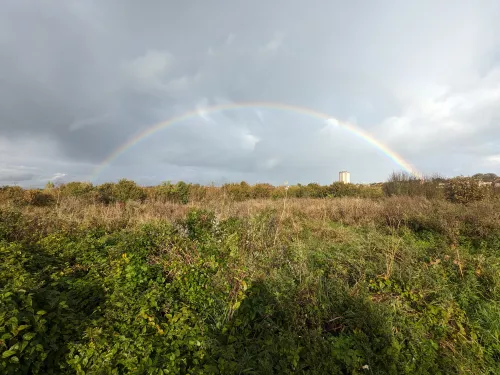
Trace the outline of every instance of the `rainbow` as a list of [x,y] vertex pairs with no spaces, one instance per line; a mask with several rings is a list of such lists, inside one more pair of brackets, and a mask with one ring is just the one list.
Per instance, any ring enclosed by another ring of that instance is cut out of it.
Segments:
[[158,131],[170,126],[204,114],[211,114],[223,111],[249,108],[260,109],[267,109],[287,111],[331,122],[349,131],[353,134],[364,140],[379,150],[410,174],[420,177],[421,173],[416,170],[412,165],[395,152],[366,132],[353,125],[346,122],[340,121],[329,115],[317,111],[302,107],[270,102],[241,102],[237,103],[229,103],[210,106],[190,111],[153,125],[131,138],[111,152],[95,169],[89,180],[94,181],[101,174],[103,170],[122,154],[135,145]]

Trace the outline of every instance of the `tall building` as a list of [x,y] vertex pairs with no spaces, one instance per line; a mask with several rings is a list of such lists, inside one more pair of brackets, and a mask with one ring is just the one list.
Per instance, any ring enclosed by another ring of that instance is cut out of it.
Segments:
[[339,173],[339,182],[344,183],[350,183],[350,173],[346,171],[342,171],[340,172]]

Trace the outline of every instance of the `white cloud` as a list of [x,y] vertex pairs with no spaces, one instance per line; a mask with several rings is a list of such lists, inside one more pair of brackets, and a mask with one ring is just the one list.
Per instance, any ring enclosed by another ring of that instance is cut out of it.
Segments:
[[333,118],[328,119],[324,121],[324,126],[320,129],[320,133],[329,135],[330,136],[334,136],[338,134],[338,129],[340,126],[340,124],[338,120]]
[[213,119],[209,115],[207,110],[205,109],[210,106],[208,106],[208,100],[207,98],[203,98],[197,103],[196,108],[197,112],[199,117],[203,118],[205,121],[209,122],[213,122]]
[[145,54],[125,63],[124,66],[125,74],[132,78],[138,87],[144,89],[164,89],[165,85],[164,82],[168,73],[171,71],[174,63],[174,58],[172,54],[166,51],[152,50],[148,50]]
[[272,39],[268,41],[265,45],[263,49],[269,52],[273,52],[277,50],[281,47],[286,36],[284,32],[276,32],[272,38]]
[[[451,89],[443,87],[438,88],[434,87],[414,98],[407,103],[400,115],[389,117],[379,126],[378,131],[388,143],[394,146],[403,145],[408,149],[418,151],[433,149],[438,152],[441,147],[452,146],[458,142],[477,142],[473,137],[491,128],[495,117],[499,113],[498,103],[500,103],[500,78],[499,69],[492,71],[483,78],[469,84],[459,90],[452,91]],[[481,144],[476,144],[477,148],[481,148]]]
[[245,150],[253,151],[258,143],[260,142],[260,138],[250,133],[248,129],[244,129],[242,132],[242,137],[241,135],[242,143],[242,148]]

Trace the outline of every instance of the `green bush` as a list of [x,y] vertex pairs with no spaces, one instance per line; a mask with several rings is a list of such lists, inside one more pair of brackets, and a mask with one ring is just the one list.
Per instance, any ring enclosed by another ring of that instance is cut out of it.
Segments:
[[91,183],[81,182],[69,182],[58,187],[61,193],[61,196],[82,197],[89,196],[93,192],[94,188]]
[[190,199],[190,192],[191,186],[182,181],[181,181],[176,184],[173,184],[169,182],[164,182],[158,186],[153,187],[150,192],[150,197],[155,200],[163,202],[167,202],[187,204]]
[[146,198],[147,194],[145,190],[139,186],[133,181],[125,179],[121,179],[118,183],[107,183],[97,186],[97,200],[102,203],[108,204],[118,202],[124,203],[130,200],[135,201],[143,202]]
[[113,186],[113,194],[116,200],[120,202],[126,202],[130,200],[135,201],[144,201],[146,197],[146,192],[133,181],[125,179],[121,179],[120,181]]

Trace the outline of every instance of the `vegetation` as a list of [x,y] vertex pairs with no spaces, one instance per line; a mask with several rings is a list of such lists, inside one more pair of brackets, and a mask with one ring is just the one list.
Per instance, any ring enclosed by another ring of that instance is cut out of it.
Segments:
[[143,188],[128,180],[96,186],[79,182],[37,191],[5,186],[0,193],[0,374],[453,374],[500,374],[500,201],[494,187],[481,187],[467,178],[416,183],[405,175],[396,174],[386,184],[369,186],[343,184],[276,187],[266,184],[229,184],[222,187],[166,183],[156,187]]

